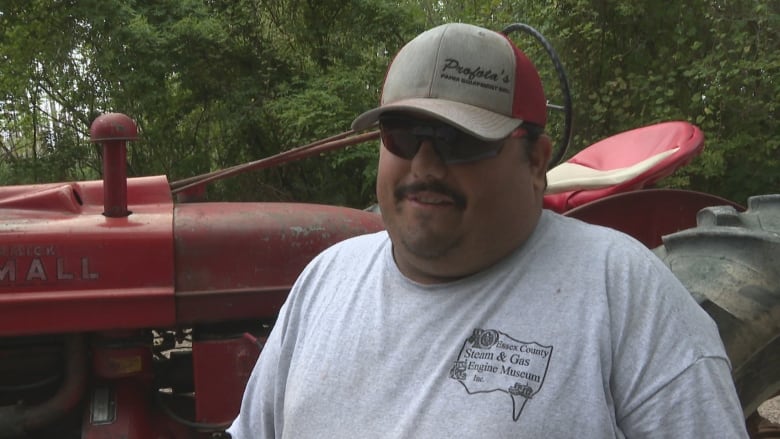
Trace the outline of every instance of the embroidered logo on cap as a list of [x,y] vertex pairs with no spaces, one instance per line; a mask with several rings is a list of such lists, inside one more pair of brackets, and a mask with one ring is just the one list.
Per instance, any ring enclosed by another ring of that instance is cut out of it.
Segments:
[[453,81],[467,85],[473,85],[507,94],[511,93],[509,86],[511,78],[503,69],[501,72],[495,72],[488,68],[484,68],[481,66],[463,66],[459,60],[452,58],[446,58],[442,67],[440,78]]

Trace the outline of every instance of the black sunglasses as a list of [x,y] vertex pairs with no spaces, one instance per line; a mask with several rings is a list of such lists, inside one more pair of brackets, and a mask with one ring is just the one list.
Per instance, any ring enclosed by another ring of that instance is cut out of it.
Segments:
[[405,117],[387,115],[380,117],[379,122],[381,139],[385,147],[393,154],[403,159],[410,160],[417,154],[423,140],[430,140],[434,149],[444,163],[449,164],[466,163],[494,157],[499,154],[506,139],[491,141],[481,140],[454,127],[438,121],[427,121]]

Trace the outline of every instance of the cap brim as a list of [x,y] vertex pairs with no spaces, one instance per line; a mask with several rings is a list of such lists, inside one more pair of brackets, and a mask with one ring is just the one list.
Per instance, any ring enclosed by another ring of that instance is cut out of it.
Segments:
[[512,118],[468,104],[447,100],[431,98],[411,98],[393,102],[365,112],[357,117],[352,124],[352,130],[359,131],[369,128],[377,123],[380,116],[387,112],[411,112],[431,117],[448,123],[482,140],[499,140],[508,137],[523,121],[519,119]]

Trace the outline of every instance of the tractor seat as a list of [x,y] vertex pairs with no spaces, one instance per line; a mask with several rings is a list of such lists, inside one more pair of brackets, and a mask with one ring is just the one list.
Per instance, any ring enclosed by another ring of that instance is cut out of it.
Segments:
[[671,174],[701,152],[704,146],[704,136],[699,128],[687,122],[681,121],[672,121],[652,125],[623,132],[600,141],[586,148],[565,162],[547,172],[548,185],[544,198],[544,207],[559,212],[563,212],[609,195],[646,187]]

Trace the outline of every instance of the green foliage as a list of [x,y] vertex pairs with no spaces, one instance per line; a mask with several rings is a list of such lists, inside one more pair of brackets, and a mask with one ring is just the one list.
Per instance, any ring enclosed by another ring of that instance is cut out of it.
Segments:
[[[706,135],[706,147],[703,154],[662,184],[710,192],[742,202],[751,194],[780,191],[780,157],[776,135],[780,130],[777,98],[780,87],[780,4],[766,0],[715,2],[704,0],[689,2],[634,0],[615,2],[588,0],[561,0],[546,2],[514,1],[503,2],[503,11],[523,11],[522,21],[532,24],[549,37],[566,66],[574,94],[575,134],[569,156],[596,141],[621,131],[666,120],[687,120],[701,127]],[[545,57],[531,46],[528,51],[537,62]],[[548,89],[556,86],[551,76],[542,72]]]
[[[743,202],[748,195],[780,191],[780,130],[777,97],[780,93],[780,4],[767,0],[692,1],[514,0],[447,1],[409,0],[390,2],[379,0],[270,1],[238,0],[4,0],[0,10],[0,185],[100,178],[100,151],[88,141],[88,127],[96,115],[109,111],[125,112],[137,121],[142,138],[129,146],[129,175],[167,174],[171,181],[264,157],[348,130],[354,116],[376,104],[386,68],[393,54],[419,31],[448,21],[470,22],[498,30],[515,21],[534,26],[550,39],[567,69],[574,97],[575,135],[569,155],[602,138],[635,127],[672,119],[688,120],[702,127],[707,139],[706,152],[663,184],[706,191]],[[372,202],[377,144],[369,143],[211,184],[209,199],[317,201],[362,207]],[[527,35],[511,35],[539,66],[551,103],[560,103],[556,76],[541,46]],[[563,119],[552,111],[549,130],[556,137]]]

